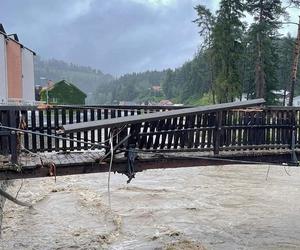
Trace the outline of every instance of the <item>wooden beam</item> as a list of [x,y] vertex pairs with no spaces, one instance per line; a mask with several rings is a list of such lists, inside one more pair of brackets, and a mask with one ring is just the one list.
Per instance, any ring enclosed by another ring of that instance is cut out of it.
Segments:
[[[207,157],[204,158],[174,157],[172,158],[156,158],[140,159],[135,161],[135,172],[140,172],[149,169],[171,168],[194,167],[198,166],[221,165],[225,165],[232,164],[232,160],[220,159],[211,159]],[[85,162],[87,163],[61,164],[56,166],[56,176],[72,175],[94,173],[109,172],[109,162],[95,163],[97,162]],[[51,177],[49,173],[49,169],[46,167],[24,168],[20,171],[10,170],[0,171],[0,180],[24,179],[28,178]],[[114,160],[111,171],[119,173],[127,173],[128,163],[127,159],[121,159],[119,160]]]
[[262,99],[257,99],[239,102],[226,103],[213,105],[195,107],[193,108],[187,108],[176,110],[152,113],[134,116],[122,117],[117,118],[94,121],[72,124],[64,125],[62,131],[59,133],[72,133],[74,132],[91,130],[101,128],[117,128],[125,125],[141,123],[147,121],[152,121],[171,118],[178,117],[200,113],[214,112],[236,108],[241,108],[246,107],[257,106],[265,103],[265,100],[261,98]]

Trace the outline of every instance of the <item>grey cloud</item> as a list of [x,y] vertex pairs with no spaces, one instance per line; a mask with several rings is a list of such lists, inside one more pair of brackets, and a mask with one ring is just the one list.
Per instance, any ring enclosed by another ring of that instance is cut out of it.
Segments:
[[137,72],[149,69],[160,69],[178,66],[193,56],[197,49],[200,39],[197,33],[197,27],[192,21],[196,16],[193,7],[202,1],[192,0],[174,0],[172,4],[153,7],[130,0],[63,0],[33,0],[21,1],[27,5],[21,6],[18,0],[4,0],[0,11],[3,23],[9,32],[17,32],[24,44],[37,51],[44,58],[56,58],[83,65],[89,65],[105,72],[117,75],[133,71]]
[[[174,0],[168,5],[156,5],[155,7],[142,3],[142,1],[124,0],[30,0],[23,1],[19,0],[2,0],[0,11],[1,21],[9,32],[18,33],[21,40],[25,45],[33,49],[44,58],[55,58],[82,65],[88,65],[114,75],[118,75],[131,72],[178,67],[187,60],[192,58],[200,42],[200,38],[197,32],[197,26],[191,21],[197,17],[193,7],[198,4],[205,4],[215,10],[218,5],[219,0]],[[283,34],[290,30],[294,36],[297,27],[284,26]],[[293,21],[297,21],[296,12],[291,11]]]

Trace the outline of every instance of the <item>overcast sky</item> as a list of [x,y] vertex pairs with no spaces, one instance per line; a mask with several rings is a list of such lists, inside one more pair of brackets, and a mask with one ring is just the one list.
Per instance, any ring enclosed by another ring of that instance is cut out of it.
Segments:
[[[125,73],[178,67],[187,60],[192,58],[196,51],[200,41],[196,26],[192,21],[197,17],[193,7],[200,3],[205,4],[211,8],[216,9],[218,5],[218,0],[25,0],[1,0],[0,16],[7,33],[17,33],[21,42],[26,46],[34,50],[43,58],[55,58],[99,69],[106,73],[118,76]],[[291,26],[284,28],[295,35],[296,27]],[[297,22],[298,13],[294,11],[292,20]]]

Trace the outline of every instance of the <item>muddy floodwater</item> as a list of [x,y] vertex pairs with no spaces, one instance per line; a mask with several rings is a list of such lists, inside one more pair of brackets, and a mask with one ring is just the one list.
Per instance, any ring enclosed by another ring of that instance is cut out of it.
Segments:
[[[138,174],[131,184],[126,184],[126,177],[118,174],[112,175],[111,188],[112,212],[108,207],[107,173],[76,176],[58,177],[56,184],[52,178],[26,180],[17,198],[34,204],[34,209],[23,208],[7,201],[4,208],[3,228],[0,249],[168,249],[300,249],[300,168],[272,167],[266,180],[268,166],[233,166],[216,166],[146,171]],[[8,191],[14,195],[19,188],[21,181],[15,181]]]

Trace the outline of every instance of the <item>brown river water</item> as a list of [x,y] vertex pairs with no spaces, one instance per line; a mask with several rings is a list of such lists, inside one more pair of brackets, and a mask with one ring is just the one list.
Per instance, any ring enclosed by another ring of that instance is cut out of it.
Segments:
[[[137,174],[130,184],[126,184],[126,177],[118,174],[111,176],[111,191],[112,211],[108,207],[107,173],[75,176],[58,177],[56,184],[52,178],[24,180],[24,184],[18,198],[34,204],[34,209],[23,208],[7,201],[4,208],[3,229],[0,241],[0,249],[139,249],[296,249],[300,249],[300,168],[288,168],[290,177],[282,167],[271,167],[267,181],[266,177],[268,166],[247,166],[231,165],[159,170],[150,170]],[[10,193],[15,194],[21,183],[20,179],[7,189]]]

